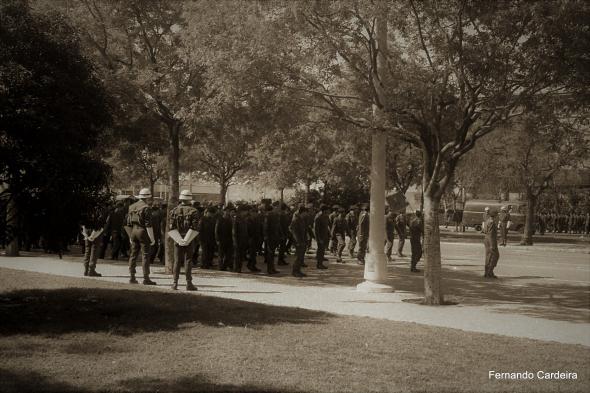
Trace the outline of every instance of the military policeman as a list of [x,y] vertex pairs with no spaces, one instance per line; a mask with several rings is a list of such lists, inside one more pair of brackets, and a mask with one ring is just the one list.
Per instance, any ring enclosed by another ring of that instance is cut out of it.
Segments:
[[497,213],[495,210],[490,209],[486,220],[482,230],[484,234],[485,258],[485,272],[484,277],[489,278],[497,278],[493,271],[498,262],[499,256],[497,237],[497,221],[496,223]]
[[82,226],[82,233],[85,242],[84,257],[84,276],[101,277],[102,275],[96,271],[96,265],[102,243],[103,235],[106,229],[110,227],[109,222],[109,215],[108,217],[105,210],[101,205],[98,208],[93,210]]
[[127,217],[127,225],[132,228],[130,236],[131,250],[129,261],[130,283],[137,284],[136,276],[136,261],[139,253],[141,250],[142,257],[143,285],[156,285],[156,283],[149,278],[150,273],[149,262],[151,248],[155,243],[155,239],[153,231],[152,218],[151,212],[152,196],[151,191],[147,188],[142,188],[137,198],[140,200],[129,206]]
[[179,195],[180,204],[171,211],[170,216],[170,231],[177,230],[181,238],[180,243],[175,242],[174,249],[173,282],[172,289],[177,290],[181,264],[184,265],[186,281],[186,291],[194,291],[198,289],[192,283],[192,267],[195,241],[194,240],[198,233],[199,216],[197,210],[191,204],[192,198],[192,193],[188,190],[183,190]]
[[290,224],[289,229],[295,242],[296,251],[295,260],[292,267],[292,275],[296,277],[304,277],[307,275],[301,271],[301,267],[304,265],[304,261],[307,245],[307,236],[308,234],[306,218],[304,214],[306,210],[305,206],[300,205],[295,213],[294,213]]
[[316,256],[316,265],[317,269],[328,269],[323,263],[326,249],[330,240],[330,236],[329,218],[327,213],[330,208],[326,205],[320,205],[320,211],[316,215],[314,219],[314,224],[313,228],[316,241],[317,245]]
[[369,204],[362,204],[362,211],[359,217],[358,223],[357,234],[358,241],[359,245],[359,249],[357,257],[357,263],[361,265],[365,265],[365,257],[367,252],[369,233],[370,224],[369,219]]
[[422,254],[422,248],[421,239],[423,231],[423,226],[422,215],[420,211],[416,210],[414,218],[411,221],[409,226],[411,249],[411,272],[421,272],[415,267],[421,258]]

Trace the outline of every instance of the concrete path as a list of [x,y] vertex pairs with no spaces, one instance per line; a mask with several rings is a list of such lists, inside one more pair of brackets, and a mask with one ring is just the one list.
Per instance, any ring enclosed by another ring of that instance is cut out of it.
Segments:
[[[506,292],[513,290],[511,282],[485,281],[471,272],[455,273],[444,281],[451,289],[456,285],[459,296],[450,296],[451,300],[458,300],[457,305],[435,307],[419,305],[414,303],[421,295],[421,275],[407,273],[406,260],[401,260],[389,267],[391,283],[397,291],[385,294],[370,294],[357,292],[354,286],[362,281],[362,267],[350,264],[343,265],[330,263],[330,268],[324,271],[308,268],[309,278],[297,279],[288,275],[289,267],[283,267],[283,275],[270,277],[260,274],[238,274],[198,269],[194,269],[194,282],[200,290],[195,295],[215,296],[280,306],[297,307],[346,315],[362,316],[409,322],[480,332],[590,346],[590,319],[588,307],[588,283],[579,281],[574,285],[562,283],[557,297],[568,298],[566,303],[555,303],[553,292],[544,303],[545,291],[556,291],[552,288],[532,286],[537,292],[530,293],[525,303],[518,293],[507,292],[514,299],[506,298]],[[14,258],[0,256],[0,267],[80,278],[82,267],[81,259],[69,257],[63,260],[46,256],[29,256]],[[100,261],[97,270],[104,275],[99,280],[128,283],[128,269],[124,262]],[[163,274],[163,266],[152,266],[152,277],[158,284],[157,289],[170,290],[171,276]],[[516,287],[531,285],[530,280]],[[184,290],[184,282],[181,277],[180,290]]]

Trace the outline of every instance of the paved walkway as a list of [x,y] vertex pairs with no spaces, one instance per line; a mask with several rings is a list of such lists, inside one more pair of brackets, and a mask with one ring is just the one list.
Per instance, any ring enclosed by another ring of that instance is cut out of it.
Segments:
[[[362,267],[350,264],[342,265],[331,263],[329,269],[324,271],[308,268],[309,277],[301,280],[287,275],[290,267],[283,268],[285,275],[270,277],[259,274],[238,274],[208,270],[194,269],[194,282],[200,290],[195,295],[215,296],[280,306],[296,307],[347,315],[362,316],[417,323],[480,332],[590,346],[590,321],[587,307],[573,308],[558,308],[559,313],[570,317],[555,317],[558,313],[553,309],[545,314],[541,311],[550,307],[544,304],[524,305],[517,301],[503,300],[461,301],[456,305],[434,307],[419,305],[412,302],[420,297],[420,275],[406,273],[406,261],[399,261],[403,266],[390,265],[391,282],[396,288],[396,292],[383,294],[370,294],[357,292],[354,286],[362,281]],[[45,256],[29,256],[14,258],[0,256],[0,267],[80,278],[82,268],[81,259],[69,257],[63,260]],[[126,283],[128,279],[128,267],[121,262],[100,261],[97,270],[104,275],[99,280]],[[453,277],[448,280],[462,280],[461,287],[476,288],[497,285],[497,291],[502,291],[501,285],[480,279],[479,277]],[[163,267],[157,265],[152,268],[152,277],[158,284],[157,289],[170,290],[171,277],[163,273]],[[588,286],[583,285],[567,289],[573,291],[579,290],[582,297],[587,296]],[[405,284],[411,281],[418,283],[416,290],[404,290]],[[184,282],[181,277],[180,290],[184,289]],[[578,313],[578,317],[570,318],[572,314]]]

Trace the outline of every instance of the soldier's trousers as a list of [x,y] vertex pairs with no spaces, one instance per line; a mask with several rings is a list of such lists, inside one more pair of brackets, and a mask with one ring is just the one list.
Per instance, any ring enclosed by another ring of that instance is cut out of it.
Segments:
[[322,264],[324,259],[325,255],[326,248],[328,244],[324,242],[317,242],[316,257],[316,261],[318,266]]
[[399,234],[398,235],[398,248],[397,252],[400,257],[403,253],[403,249],[405,244],[405,235]]
[[485,253],[485,270],[486,276],[493,274],[493,271],[496,266],[499,259],[499,253],[498,248],[497,241],[486,236],[484,239]]
[[356,238],[356,233],[354,233],[350,235],[349,246],[348,248],[350,256],[353,257],[354,257],[354,252],[357,241]]
[[336,241],[335,239],[336,245],[336,252],[337,258],[341,260],[343,251],[344,250],[346,245],[345,242],[345,235],[341,234],[336,234]]
[[209,243],[201,242],[201,266],[204,268],[209,268],[212,266],[213,262],[214,254],[216,245],[214,244],[216,243]]
[[158,253],[161,243],[164,241],[157,235],[154,236],[156,237],[154,246],[151,247],[150,254],[150,260],[149,258],[150,265],[154,263],[155,259],[158,254]]
[[[234,266],[233,270],[236,272],[241,272],[243,261],[248,258],[247,257],[248,245],[246,244],[238,244],[236,247],[235,243],[233,247],[234,254],[233,256],[234,260],[233,264]],[[248,261],[248,266],[250,266],[250,264]]]
[[394,238],[393,236],[389,237],[389,235],[386,240],[385,251],[386,256],[389,261],[391,258],[393,248],[394,244]]
[[364,262],[367,251],[368,241],[368,237],[363,236],[359,236],[358,238],[359,248],[357,255],[357,259]]
[[129,259],[129,271],[131,276],[135,278],[136,270],[136,261],[139,254],[141,251],[142,259],[142,268],[144,279],[148,279],[150,274],[149,261],[151,249],[149,236],[148,235],[146,229],[138,226],[134,226],[131,235],[131,251]]
[[304,260],[307,247],[307,244],[302,242],[303,243],[296,243],[295,248],[295,260],[292,267],[292,271],[293,273],[297,273],[301,272],[301,268],[304,263]]
[[500,226],[500,232],[502,245],[506,245],[508,233],[508,229],[506,224],[505,223],[501,223]]
[[280,239],[278,246],[278,262],[281,263],[285,263],[285,257],[287,249],[287,244],[288,238],[283,238],[285,239]]
[[275,252],[277,244],[277,242],[270,240],[272,241],[266,241],[264,242],[265,246],[265,262],[267,265],[267,272],[271,272],[275,270],[274,263]]
[[174,246],[174,254],[173,277],[174,283],[178,283],[180,273],[181,265],[184,265],[185,272],[185,276],[187,284],[192,282],[192,271],[194,248],[192,243],[187,246],[180,246],[175,243]]
[[411,249],[411,268],[414,269],[421,258],[422,254],[421,236],[414,237],[412,236],[410,237]]
[[92,241],[85,240],[84,265],[85,269],[94,270],[96,266],[97,260],[100,252],[100,248],[102,245],[102,234],[95,239],[96,240]]
[[312,240],[315,239],[312,228],[310,227],[308,227],[308,232],[306,249],[308,250],[311,249],[312,245]]
[[252,237],[249,241],[248,254],[248,265],[251,267],[255,267],[257,262],[258,248],[258,239],[254,238],[252,240]]
[[331,235],[330,244],[330,245],[329,249],[332,254],[336,254],[338,246],[338,242],[336,238],[336,235]]
[[219,253],[219,269],[222,270],[228,269],[233,270],[233,246],[232,242],[226,243],[221,242],[218,247]]
[[117,260],[118,258],[121,247],[121,235],[120,231],[116,230],[118,231],[112,231],[111,234],[112,243],[111,254],[111,259],[113,260]]

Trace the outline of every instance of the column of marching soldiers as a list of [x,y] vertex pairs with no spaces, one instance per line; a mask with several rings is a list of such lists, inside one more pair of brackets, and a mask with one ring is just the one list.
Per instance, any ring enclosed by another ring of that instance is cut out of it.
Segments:
[[[84,254],[84,276],[98,277],[102,275],[95,270],[98,258],[104,259],[107,245],[111,243],[111,259],[116,260],[121,256],[129,259],[129,282],[137,285],[136,262],[140,255],[144,285],[156,285],[150,278],[150,266],[157,257],[162,264],[165,254],[165,236],[167,232],[174,241],[173,289],[177,289],[181,269],[184,265],[187,290],[197,290],[192,283],[192,267],[196,266],[200,255],[200,268],[212,270],[214,258],[217,253],[219,270],[241,273],[244,265],[251,272],[261,272],[257,265],[257,256],[263,256],[267,274],[272,275],[279,273],[275,266],[275,256],[279,266],[287,266],[286,256],[295,248],[295,258],[291,268],[291,274],[296,277],[306,277],[301,269],[305,267],[305,255],[311,250],[313,238],[316,244],[315,257],[317,270],[327,270],[325,252],[329,251],[336,256],[337,263],[345,263],[342,257],[346,247],[351,258],[356,257],[357,264],[364,265],[368,248],[369,226],[369,204],[351,205],[348,212],[343,207],[322,205],[317,208],[312,204],[302,204],[290,207],[281,202],[265,199],[259,204],[237,203],[216,206],[212,204],[202,205],[193,199],[192,193],[186,189],[181,192],[178,205],[170,213],[169,227],[165,226],[167,205],[154,203],[150,190],[144,187],[136,197],[117,200],[114,206],[97,207],[82,226],[81,237]],[[398,256],[402,256],[407,230],[409,230],[412,254],[411,259],[411,272],[420,272],[416,267],[422,253],[421,239],[423,230],[423,223],[419,210],[408,219],[405,214],[396,214],[392,210],[386,214],[386,240],[385,250],[388,261],[392,260],[394,233],[398,234]]]

